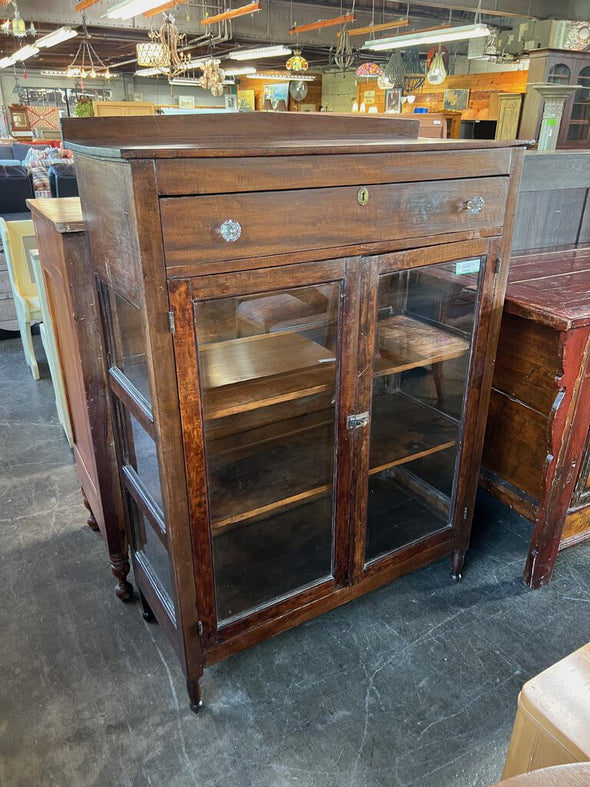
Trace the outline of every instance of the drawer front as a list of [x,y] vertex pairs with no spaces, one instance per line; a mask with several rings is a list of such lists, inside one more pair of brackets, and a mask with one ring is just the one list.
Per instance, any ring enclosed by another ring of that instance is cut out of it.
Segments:
[[316,156],[278,156],[230,158],[163,159],[156,161],[158,193],[162,196],[179,196],[281,190],[293,182],[301,189],[346,186],[352,183],[373,184],[386,184],[394,182],[426,182],[437,180],[508,175],[511,169],[512,153],[511,149],[468,150],[456,150],[392,153]]
[[431,182],[372,185],[367,187],[357,186],[171,198],[162,198],[160,202],[162,225],[167,267],[198,262],[213,262],[314,250],[360,246],[391,241],[394,249],[396,240],[416,238],[456,232],[476,232],[502,228],[509,178],[493,177]]

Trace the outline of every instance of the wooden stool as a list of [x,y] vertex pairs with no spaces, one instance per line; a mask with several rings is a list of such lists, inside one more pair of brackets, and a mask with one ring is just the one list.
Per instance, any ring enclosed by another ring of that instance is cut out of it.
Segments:
[[515,775],[554,765],[586,761],[590,760],[590,643],[538,674],[524,685],[519,695],[517,713],[502,778],[506,779]]

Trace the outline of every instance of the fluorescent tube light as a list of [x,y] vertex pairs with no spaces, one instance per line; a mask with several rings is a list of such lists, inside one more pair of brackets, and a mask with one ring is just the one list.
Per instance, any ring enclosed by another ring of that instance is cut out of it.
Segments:
[[51,47],[77,36],[79,34],[68,26],[64,26],[36,40],[35,46],[42,48]]
[[11,57],[16,61],[21,62],[39,53],[39,49],[33,45],[26,45],[20,49],[15,52]]
[[174,85],[180,86],[185,85],[193,85],[197,86],[200,85],[199,78],[190,78],[176,77],[169,80],[169,84]]
[[316,77],[308,74],[298,74],[296,75],[291,72],[259,72],[255,74],[248,75],[248,78],[264,79],[268,80],[285,81],[314,81]]
[[134,72],[134,76],[141,76],[148,77],[158,75],[165,75],[165,69],[163,69],[152,67],[147,68],[140,68]]
[[234,76],[247,75],[256,73],[257,69],[252,66],[245,66],[243,67],[239,67],[224,69],[226,76]]
[[440,43],[486,36],[490,35],[490,29],[485,24],[473,24],[459,27],[443,28],[438,31],[429,31],[404,34],[388,38],[369,40],[364,43],[362,49],[377,51],[382,51],[406,47]]
[[284,45],[277,45],[247,50],[237,50],[228,54],[227,57],[240,61],[261,58],[279,56],[284,56],[292,54],[292,50]]
[[5,57],[1,59],[0,60],[0,69],[10,66],[14,65],[16,61],[15,61],[13,56],[9,56],[11,57]]
[[117,19],[126,20],[162,5],[162,0],[126,0],[112,7],[103,15],[111,19]]

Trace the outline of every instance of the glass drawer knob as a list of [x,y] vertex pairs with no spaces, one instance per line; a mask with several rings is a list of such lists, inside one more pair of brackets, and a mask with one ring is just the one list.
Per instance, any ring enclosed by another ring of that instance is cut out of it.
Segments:
[[242,230],[240,223],[236,220],[228,219],[221,223],[220,232],[223,239],[228,242],[235,242],[240,238]]
[[483,198],[479,196],[477,196],[468,200],[466,204],[466,208],[471,214],[476,215],[480,213],[485,206],[485,202]]

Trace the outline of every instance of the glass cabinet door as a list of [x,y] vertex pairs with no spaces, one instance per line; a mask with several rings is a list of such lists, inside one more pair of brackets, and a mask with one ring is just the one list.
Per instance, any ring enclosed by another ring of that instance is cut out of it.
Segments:
[[567,141],[572,142],[587,142],[590,138],[590,65],[581,69],[577,81],[582,87],[574,93],[572,107],[567,130]]
[[379,279],[376,332],[373,366],[365,565],[410,544],[451,526],[455,474],[461,442],[463,409],[477,307],[479,272],[484,258],[477,257],[382,275]]
[[100,285],[101,303],[108,357],[108,373],[112,396],[119,468],[124,489],[130,527],[131,553],[135,575],[141,574],[142,588],[152,587],[151,602],[157,615],[163,613],[176,626],[176,597],[172,580],[172,566],[168,531],[164,513],[164,505],[158,457],[158,444],[152,408],[152,399],[148,371],[148,353],[144,324],[140,310],[108,286]]
[[328,283],[194,302],[207,471],[208,503],[217,620],[219,625],[333,576],[333,540],[335,453],[338,374],[338,344],[341,282]]

